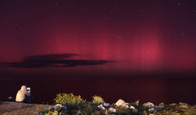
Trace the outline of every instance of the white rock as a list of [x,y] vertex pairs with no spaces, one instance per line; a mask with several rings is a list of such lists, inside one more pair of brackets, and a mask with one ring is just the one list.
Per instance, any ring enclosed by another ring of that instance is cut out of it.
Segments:
[[104,101],[103,106],[107,108],[111,105],[109,103],[105,103]]
[[63,107],[61,104],[56,104],[55,106],[54,104],[54,109],[59,109]]
[[157,111],[153,108],[148,109],[149,112],[155,112]]
[[165,106],[165,104],[163,102],[158,105],[160,106]]
[[133,106],[128,107],[132,110],[136,108]]
[[143,105],[145,108],[149,108],[149,109],[154,107],[154,104],[150,102],[146,102],[148,103],[144,103]]
[[187,103],[179,102],[179,105],[189,105]]
[[188,109],[188,105],[186,104],[182,105],[179,105],[180,108],[184,109]]
[[128,109],[129,107],[130,106],[126,103],[123,103],[120,107]]
[[108,109],[108,113],[115,113],[116,111],[116,109],[111,107]]
[[178,104],[174,103],[171,103],[170,106],[176,106]]
[[101,104],[96,107],[101,110],[105,110],[105,107]]
[[120,99],[114,104],[119,107],[120,106],[125,103],[125,101],[121,99]]

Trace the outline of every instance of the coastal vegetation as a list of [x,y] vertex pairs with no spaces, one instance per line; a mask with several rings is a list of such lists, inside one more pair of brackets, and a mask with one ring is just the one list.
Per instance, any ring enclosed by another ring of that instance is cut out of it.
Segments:
[[37,115],[196,115],[196,106],[192,106],[182,102],[178,103],[167,104],[161,103],[158,105],[154,105],[153,103],[149,102],[141,104],[138,99],[136,102],[134,102],[128,103],[121,99],[119,99],[116,103],[110,104],[105,102],[103,98],[99,96],[94,96],[92,97],[92,101],[87,101],[81,98],[81,96],[76,96],[73,94],[68,94],[65,93],[61,94],[57,94],[56,98],[54,99],[55,103],[50,109],[41,112]]

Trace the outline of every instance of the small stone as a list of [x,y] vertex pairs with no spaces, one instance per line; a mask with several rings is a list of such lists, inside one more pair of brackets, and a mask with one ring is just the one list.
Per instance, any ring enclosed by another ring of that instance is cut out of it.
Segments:
[[120,106],[125,103],[125,101],[121,99],[120,99],[114,104],[119,107]]
[[155,106],[155,108],[159,109],[163,109],[165,107],[163,106]]
[[179,105],[189,105],[187,103],[179,102]]
[[136,108],[133,106],[128,107],[132,110]]
[[155,106],[155,109],[159,109],[159,110],[164,108],[165,106],[163,102],[161,103],[157,106]]
[[138,113],[138,110],[133,106],[128,107],[133,111],[131,112]]
[[67,110],[68,107],[66,106],[61,107],[65,110]]
[[126,103],[123,103],[120,107],[128,109],[129,107],[130,106]]
[[116,109],[111,107],[108,109],[108,113],[115,113],[116,111]]
[[105,110],[105,107],[101,104],[96,107],[101,110]]
[[154,104],[150,102],[146,102],[148,103],[144,103],[143,105],[145,108],[149,108],[149,109],[154,107]]
[[139,100],[138,100],[134,102],[136,103],[135,104],[139,105]]
[[155,112],[157,111],[153,108],[148,109],[149,112]]
[[111,106],[110,105],[109,103],[105,103],[104,101],[103,106],[107,108]]
[[164,103],[163,102],[158,105],[160,106],[164,106]]
[[11,95],[10,97],[9,95],[8,100],[12,100],[13,99]]
[[138,113],[138,110],[137,109],[133,109],[132,112],[137,113]]
[[53,108],[55,109],[59,109],[63,107],[61,104],[56,104],[56,106],[55,104]]
[[178,104],[174,103],[171,103],[170,106],[176,106]]
[[188,109],[188,105],[186,104],[184,105],[179,105],[180,108],[184,109]]

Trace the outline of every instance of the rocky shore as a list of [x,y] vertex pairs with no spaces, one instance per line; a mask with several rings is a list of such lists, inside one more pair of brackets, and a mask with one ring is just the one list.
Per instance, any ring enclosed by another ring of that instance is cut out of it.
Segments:
[[196,115],[196,106],[192,106],[187,104],[188,103],[181,103],[183,102],[167,104],[161,103],[158,105],[156,105],[151,102],[149,102],[141,104],[140,105],[139,100],[135,102],[131,103],[125,102],[124,100],[120,99],[115,103],[111,104],[104,102],[99,104],[91,102],[87,102],[82,104],[83,105],[76,105],[71,107],[66,105],[61,104],[57,104],[53,106],[52,106],[50,110],[44,111],[38,114],[39,115],[68,115],[72,114],[77,115]]
[[83,105],[75,105],[71,107],[66,105],[60,104],[53,105],[35,104],[29,104],[12,102],[8,102],[4,101],[0,102],[0,115],[68,115],[72,114],[81,115],[196,115],[196,106],[192,106],[185,103],[179,102],[181,103],[175,103],[167,104],[161,103],[158,105],[156,105],[150,102],[145,103],[141,104],[140,105],[139,100],[135,102],[131,103],[125,102],[124,100],[120,99],[115,103],[111,104],[104,102],[100,103],[100,104],[88,101],[88,102],[83,103]]

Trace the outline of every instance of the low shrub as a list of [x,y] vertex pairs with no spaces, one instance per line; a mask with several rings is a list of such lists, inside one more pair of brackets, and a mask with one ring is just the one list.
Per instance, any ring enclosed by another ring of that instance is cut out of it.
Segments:
[[104,102],[103,98],[99,96],[95,96],[91,97],[93,98],[93,103],[98,104],[100,104]]
[[78,106],[78,105],[83,103],[86,101],[82,99],[80,95],[78,96],[76,96],[72,93],[68,94],[64,93],[59,93],[61,94],[57,94],[56,98],[54,99],[55,103],[64,105],[69,106]]

